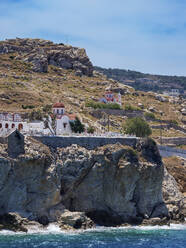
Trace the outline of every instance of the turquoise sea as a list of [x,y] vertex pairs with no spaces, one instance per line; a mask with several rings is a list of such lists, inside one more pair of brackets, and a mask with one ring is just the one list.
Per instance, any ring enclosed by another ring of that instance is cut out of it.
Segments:
[[16,234],[12,232],[4,231],[0,232],[0,248],[89,248],[148,248],[186,248],[186,226],[180,225],[173,225],[169,228],[170,227],[146,227],[138,228],[140,227],[128,228],[99,228],[92,230],[83,231],[75,232],[60,232],[58,228],[51,225],[47,230],[38,232],[31,232],[28,234],[24,234],[20,233]]

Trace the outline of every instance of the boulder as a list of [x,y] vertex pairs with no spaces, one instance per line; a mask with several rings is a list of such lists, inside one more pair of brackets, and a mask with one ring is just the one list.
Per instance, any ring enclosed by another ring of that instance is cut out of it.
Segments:
[[16,232],[28,232],[29,229],[36,228],[42,228],[42,226],[38,223],[34,221],[29,221],[27,218],[21,217],[21,215],[17,213],[9,212],[11,213],[3,214],[5,215],[0,215],[0,230],[2,230],[4,229]]
[[58,223],[61,229],[85,229],[93,227],[94,225],[93,221],[84,214],[86,213],[80,212],[71,212],[67,210],[61,215],[61,216],[59,220],[58,219]]

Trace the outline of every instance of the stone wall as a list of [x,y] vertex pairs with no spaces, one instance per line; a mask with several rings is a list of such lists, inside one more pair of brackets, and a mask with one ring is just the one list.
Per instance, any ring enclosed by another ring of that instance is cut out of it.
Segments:
[[179,131],[186,133],[186,129],[174,124],[164,124],[160,125],[152,125],[151,128],[156,129],[168,129],[172,128]]
[[95,117],[97,118],[101,118],[104,113],[106,114],[118,116],[125,116],[129,118],[139,117],[143,117],[144,116],[144,112],[140,110],[132,111],[123,110],[115,109],[99,109],[97,110],[93,110],[90,114]]
[[39,141],[48,146],[55,149],[58,147],[60,148],[64,148],[73,145],[71,144],[76,144],[82,147],[84,147],[88,149],[95,149],[95,148],[109,144],[114,144],[119,143],[123,145],[131,146],[135,146],[138,139],[139,138],[133,137],[118,138],[100,137],[64,137],[40,136],[36,136],[32,138],[34,138]]

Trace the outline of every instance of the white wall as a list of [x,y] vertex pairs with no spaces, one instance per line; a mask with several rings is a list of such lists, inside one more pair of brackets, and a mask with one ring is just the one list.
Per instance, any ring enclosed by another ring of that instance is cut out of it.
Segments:
[[[56,134],[58,135],[66,133],[72,133],[69,121],[70,121],[68,116],[64,115],[66,116],[64,116],[60,119],[57,119],[56,122]],[[66,124],[66,127],[64,127],[64,124]]]
[[[22,122],[6,121],[0,121],[0,123],[2,126],[0,129],[2,129],[6,131],[6,130],[8,131],[12,130],[19,129],[19,125],[22,124],[23,128],[22,131],[28,132],[29,128],[28,123],[23,121]],[[8,128],[6,128],[6,125],[8,125]],[[13,124],[14,126],[14,127],[12,126]]]

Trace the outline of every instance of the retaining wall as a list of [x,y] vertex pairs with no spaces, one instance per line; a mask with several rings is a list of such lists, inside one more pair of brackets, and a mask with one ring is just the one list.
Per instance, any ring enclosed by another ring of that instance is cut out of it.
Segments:
[[144,112],[141,110],[137,110],[131,111],[115,109],[97,109],[99,110],[95,110],[91,111],[91,115],[97,118],[101,118],[104,112],[105,113],[110,115],[119,116],[127,116],[129,118],[138,117],[142,117],[144,116]]
[[78,145],[86,148],[91,150],[108,144],[114,144],[119,143],[123,145],[131,146],[135,146],[137,142],[138,138],[134,137],[115,138],[107,137],[61,137],[43,136],[34,136],[35,139],[50,147],[55,149],[59,147],[60,148],[62,148],[70,146],[73,144],[77,144]]

